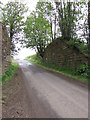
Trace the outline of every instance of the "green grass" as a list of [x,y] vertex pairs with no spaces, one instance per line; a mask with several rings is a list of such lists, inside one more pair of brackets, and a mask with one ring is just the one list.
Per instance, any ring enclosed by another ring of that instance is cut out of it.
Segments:
[[14,61],[15,62],[12,62],[10,66],[3,76],[0,75],[0,82],[4,83],[11,79],[11,78],[16,72],[18,68],[18,64]]
[[51,64],[49,64],[42,61],[44,60],[42,60],[38,57],[36,56],[38,55],[33,55],[26,58],[26,60],[30,62],[32,62],[37,65],[39,65],[39,66],[51,71],[52,71],[65,75],[63,76],[67,76],[74,79],[74,80],[78,80],[86,84],[88,84],[88,80],[87,76],[81,75],[77,75],[75,70],[73,69],[59,67],[55,65]]

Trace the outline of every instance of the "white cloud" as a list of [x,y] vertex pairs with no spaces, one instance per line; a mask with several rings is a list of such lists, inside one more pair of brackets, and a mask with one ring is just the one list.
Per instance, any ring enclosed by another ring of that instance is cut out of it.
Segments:
[[[29,0],[31,1],[27,0],[4,0],[2,1],[0,0],[4,5],[8,3],[8,1],[16,1],[21,2],[27,5],[29,9],[29,11],[32,11],[34,10],[38,1],[39,0]],[[15,55],[14,58],[19,59],[23,59],[28,56],[31,55],[35,54],[36,53],[35,50],[34,50],[27,48],[21,48],[21,49],[18,54],[19,55]],[[29,12],[25,15],[25,18],[31,13]]]
[[26,57],[31,55],[36,54],[35,50],[33,50],[28,48],[24,48],[20,50],[17,56],[16,54],[14,57],[16,59],[22,59],[26,58]]

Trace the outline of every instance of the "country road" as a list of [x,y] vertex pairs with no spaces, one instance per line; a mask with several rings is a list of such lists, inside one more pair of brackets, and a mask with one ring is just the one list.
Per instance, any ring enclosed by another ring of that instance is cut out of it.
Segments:
[[87,86],[82,84],[83,83],[75,82],[72,80],[68,80],[68,78],[63,76],[46,70],[35,65],[24,60],[20,60],[19,62],[19,66],[21,70],[21,74],[23,77],[23,83],[27,92],[26,94],[28,95],[28,105],[30,112],[32,118],[88,118],[88,88]]

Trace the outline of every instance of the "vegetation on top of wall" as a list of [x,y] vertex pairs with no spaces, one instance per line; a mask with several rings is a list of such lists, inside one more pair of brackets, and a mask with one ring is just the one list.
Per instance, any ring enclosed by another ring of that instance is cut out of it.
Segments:
[[[88,56],[88,44],[81,39],[77,38],[72,38],[69,40],[63,38],[63,37],[60,37],[56,38],[53,42],[57,41],[55,40],[64,41],[62,42],[66,43],[67,47],[74,49],[72,48],[76,49],[75,48],[79,51],[83,53],[84,55]],[[51,42],[48,46],[51,44],[52,44]]]
[[77,80],[78,80],[86,84],[88,84],[88,66],[86,65],[79,65],[81,66],[76,69],[77,70],[73,69],[67,68],[57,66],[53,64],[49,64],[44,62],[42,58],[37,55],[33,55],[26,58],[26,60],[28,60],[30,62],[36,63],[35,64],[40,66],[48,70],[49,70],[60,73],[64,75],[74,79]]
[[[82,8],[85,8],[86,11],[87,7],[87,3],[85,1],[83,2],[78,2],[78,4],[75,0],[73,3],[66,1],[68,2],[55,2],[56,1],[51,2],[39,2],[41,1],[37,2],[36,9],[31,13],[30,14],[25,23],[25,29],[24,27],[25,37],[28,38],[24,41],[26,45],[26,47],[36,49],[36,52],[37,50],[39,54],[42,58],[44,57],[44,53],[47,46],[51,43],[57,38],[61,36],[61,39],[62,37],[64,41],[67,40],[69,45],[69,46],[73,47],[74,46],[78,46],[79,49],[83,51],[82,52],[86,51],[86,46],[84,47],[85,44],[82,43],[82,45],[80,42],[85,40],[87,43],[88,27],[88,20],[86,19],[87,17],[87,12],[81,12],[83,11]],[[79,35],[78,32],[80,31],[84,32],[83,33]],[[80,20],[83,20],[84,23],[81,23]],[[79,37],[80,41],[78,39]],[[52,3],[54,2],[54,4]],[[77,40],[74,40],[75,39]]]
[[24,21],[24,13],[28,12],[26,11],[28,10],[26,5],[25,4],[14,1],[12,1],[14,2],[10,1],[6,4],[3,4],[2,6],[1,13],[2,11],[2,16],[1,18],[2,22],[7,28],[11,43],[11,49],[12,55],[16,50],[16,49],[15,43],[19,42],[20,39],[21,41],[21,35],[19,35],[21,32],[21,30],[22,32],[25,24]]
[[83,40],[79,39],[72,39],[74,38],[70,39],[69,41],[66,41],[67,45],[72,48],[76,48],[75,47],[81,52],[86,55],[88,55],[88,47],[87,42],[86,44]]

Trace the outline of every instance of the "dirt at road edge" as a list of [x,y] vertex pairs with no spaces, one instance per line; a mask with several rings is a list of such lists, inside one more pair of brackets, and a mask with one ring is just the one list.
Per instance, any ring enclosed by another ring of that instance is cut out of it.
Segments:
[[22,70],[18,69],[17,73],[13,76],[11,80],[10,80],[4,84],[3,83],[2,90],[2,94],[3,98],[1,99],[3,99],[2,106],[2,117],[5,118],[30,118],[29,109],[28,104],[26,103],[28,103],[27,99],[27,95],[23,85],[21,75],[20,76],[21,72],[21,71]]

